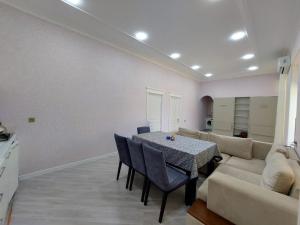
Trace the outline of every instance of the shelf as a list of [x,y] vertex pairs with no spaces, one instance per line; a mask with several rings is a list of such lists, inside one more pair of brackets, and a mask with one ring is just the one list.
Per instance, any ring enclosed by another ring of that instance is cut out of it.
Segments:
[[249,109],[235,109],[235,111],[249,111]]
[[235,130],[248,130],[248,127],[235,127]]
[[251,105],[248,103],[235,103],[236,107],[238,105]]
[[244,122],[235,122],[236,126],[237,124],[242,125],[247,125],[248,127],[248,123]]
[[242,115],[235,115],[235,117],[246,118],[250,118],[248,116]]

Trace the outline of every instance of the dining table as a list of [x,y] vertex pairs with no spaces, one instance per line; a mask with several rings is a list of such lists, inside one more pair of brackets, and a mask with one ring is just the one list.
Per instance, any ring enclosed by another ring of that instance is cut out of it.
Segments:
[[[188,175],[190,179],[185,188],[185,205],[191,205],[195,201],[197,188],[197,183],[199,174],[198,169],[206,165],[211,164],[215,161],[218,161],[222,159],[220,151],[219,151],[216,143],[184,136],[179,135],[175,135],[171,133],[158,131],[160,132],[153,132],[133,135],[133,140],[149,145],[163,152],[166,160],[166,163],[176,168],[180,169]],[[174,138],[170,138],[172,135]]]

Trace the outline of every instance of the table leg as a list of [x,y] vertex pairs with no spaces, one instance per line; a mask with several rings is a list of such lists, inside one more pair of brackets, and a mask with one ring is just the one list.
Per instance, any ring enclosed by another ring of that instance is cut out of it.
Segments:
[[188,205],[192,205],[196,198],[197,184],[198,177],[192,179],[186,184],[185,189],[185,203],[188,207]]
[[208,176],[213,172],[215,168],[214,169],[215,166],[214,159],[210,160],[207,164],[207,176]]

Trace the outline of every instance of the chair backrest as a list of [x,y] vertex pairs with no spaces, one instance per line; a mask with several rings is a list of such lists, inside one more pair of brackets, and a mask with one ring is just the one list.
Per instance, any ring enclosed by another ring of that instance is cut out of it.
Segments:
[[131,161],[130,154],[127,142],[127,138],[116,134],[114,134],[114,136],[118,152],[120,160],[120,161],[129,166],[133,165],[131,163]]
[[148,126],[144,126],[142,127],[138,127],[137,129],[137,133],[140,134],[146,133],[150,133],[150,127]]
[[144,175],[146,175],[146,171],[144,158],[142,144],[129,139],[127,139],[127,141],[129,149],[131,159],[132,167],[137,171]]
[[169,181],[167,173],[167,168],[165,160],[165,157],[162,151],[160,151],[146,144],[143,144],[143,150],[145,162],[146,167],[147,175],[151,182],[155,183],[158,187],[163,188],[167,187],[169,185]]

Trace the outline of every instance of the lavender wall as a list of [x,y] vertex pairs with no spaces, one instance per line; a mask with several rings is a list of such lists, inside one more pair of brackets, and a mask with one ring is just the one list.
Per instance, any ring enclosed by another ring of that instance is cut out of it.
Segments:
[[[130,135],[136,133],[136,127],[146,123],[146,86],[178,94],[183,96],[183,116],[186,121],[183,126],[195,129],[199,126],[199,84],[158,66],[103,44],[21,12],[17,10],[0,3],[0,111],[0,121],[16,132],[21,145],[20,164],[21,174],[52,167],[66,163],[100,155],[109,152],[116,151],[113,139],[113,133],[117,132],[124,135]],[[167,130],[168,98],[164,96],[164,121],[163,128]],[[36,123],[29,124],[26,119],[31,116],[36,117]]]
[[217,81],[205,82],[201,83],[201,96],[209,95],[214,98],[221,97],[238,97],[261,96],[278,96],[278,88],[279,74],[269,74],[267,75],[262,75],[250,77],[241,78],[224,80]]

